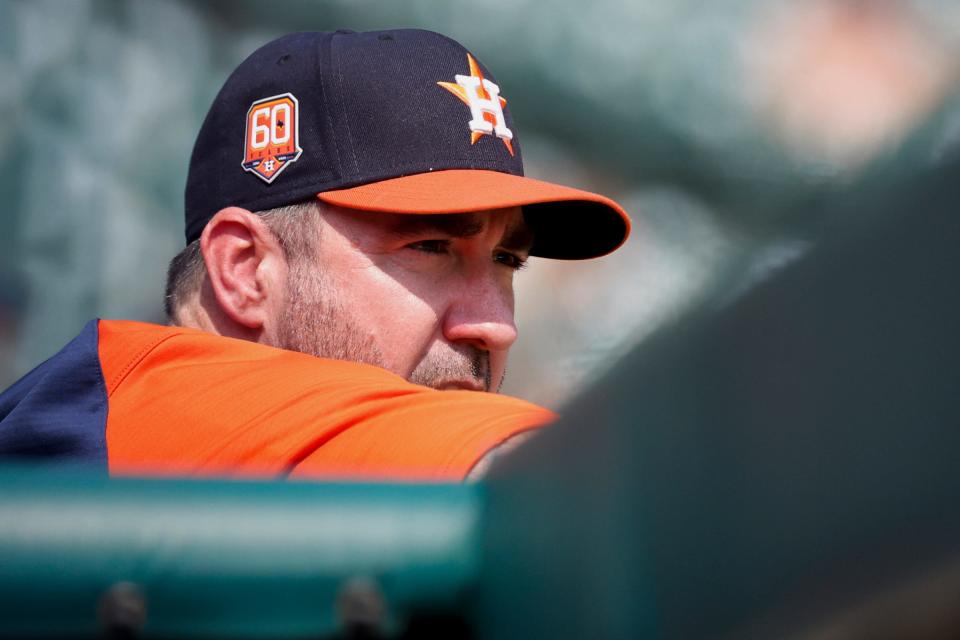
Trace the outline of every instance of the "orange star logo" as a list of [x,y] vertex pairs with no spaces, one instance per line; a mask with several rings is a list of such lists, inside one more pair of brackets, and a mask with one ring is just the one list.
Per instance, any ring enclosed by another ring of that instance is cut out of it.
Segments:
[[475,144],[483,135],[496,135],[505,145],[511,156],[515,155],[511,140],[514,135],[506,125],[503,108],[508,103],[499,93],[499,86],[484,77],[475,59],[468,52],[467,56],[470,75],[455,75],[456,83],[437,81],[438,85],[455,95],[470,108],[472,117],[468,124],[471,134],[471,145]]

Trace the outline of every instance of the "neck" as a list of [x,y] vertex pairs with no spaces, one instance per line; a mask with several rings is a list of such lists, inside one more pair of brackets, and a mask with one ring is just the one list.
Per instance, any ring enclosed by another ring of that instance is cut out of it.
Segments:
[[265,342],[262,330],[252,329],[236,322],[220,307],[210,287],[205,282],[200,291],[188,298],[175,312],[174,316],[170,321],[170,325],[197,329],[214,334],[256,342]]

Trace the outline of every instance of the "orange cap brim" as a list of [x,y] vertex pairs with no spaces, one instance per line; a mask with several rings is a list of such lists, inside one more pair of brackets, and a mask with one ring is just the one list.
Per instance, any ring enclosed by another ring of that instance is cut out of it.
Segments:
[[531,254],[549,258],[570,259],[592,258],[610,253],[623,244],[630,232],[631,219],[620,205],[605,196],[564,186],[496,171],[471,169],[450,169],[395,178],[344,189],[321,192],[317,196],[321,201],[346,208],[383,213],[433,214],[466,213],[519,206],[524,208],[525,221],[532,227],[535,239]]

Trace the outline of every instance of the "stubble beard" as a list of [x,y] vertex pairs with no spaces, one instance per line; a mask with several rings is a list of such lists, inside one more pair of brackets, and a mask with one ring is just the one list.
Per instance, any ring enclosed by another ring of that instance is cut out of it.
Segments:
[[363,336],[355,328],[344,308],[318,268],[307,265],[305,260],[296,260],[291,265],[286,284],[286,296],[285,313],[279,321],[276,340],[278,347],[323,358],[351,361],[382,367],[384,363],[383,356],[372,335]]
[[475,383],[481,385],[484,391],[491,391],[492,383],[492,377],[489,353],[469,345],[459,345],[442,354],[431,353],[417,365],[409,377],[409,381],[421,385],[436,388],[453,381],[463,381]]
[[[383,353],[372,334],[361,331],[335,290],[324,278],[321,269],[303,260],[297,260],[291,265],[286,284],[286,312],[278,323],[276,346],[322,358],[351,361],[386,368]],[[452,381],[471,381],[489,392],[493,386],[489,352],[470,345],[451,345],[442,352],[431,351],[418,364],[407,378],[412,383],[434,388],[438,388]]]

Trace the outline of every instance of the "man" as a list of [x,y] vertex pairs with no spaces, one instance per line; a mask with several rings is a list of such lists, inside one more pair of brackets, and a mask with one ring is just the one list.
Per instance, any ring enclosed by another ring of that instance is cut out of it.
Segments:
[[419,29],[376,32],[301,33],[282,37],[256,51],[228,78],[205,119],[193,150],[186,192],[186,249],[170,263],[166,303],[170,326],[102,320],[91,322],[73,342],[0,396],[0,453],[90,459],[116,473],[252,474],[366,478],[461,479],[488,461],[490,451],[553,419],[545,409],[494,393],[504,378],[508,350],[517,336],[513,313],[513,276],[530,255],[566,259],[588,258],[611,252],[627,238],[630,220],[618,205],[605,197],[523,177],[519,143],[506,100],[486,69],[456,41]]

